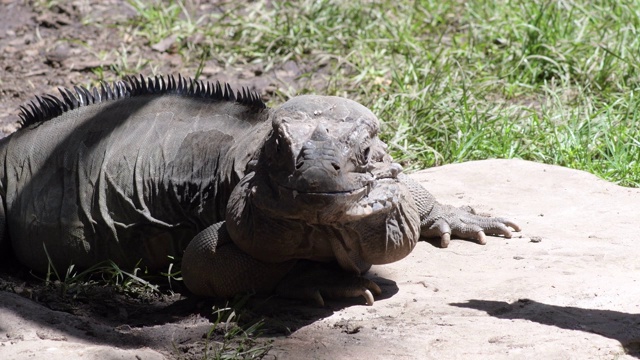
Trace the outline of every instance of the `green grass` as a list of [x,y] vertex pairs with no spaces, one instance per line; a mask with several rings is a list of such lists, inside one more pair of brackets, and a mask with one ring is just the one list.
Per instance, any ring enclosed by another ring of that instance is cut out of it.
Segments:
[[[196,18],[189,3],[177,1],[152,2],[130,1],[140,16],[124,31],[146,38],[151,46],[169,36],[176,36],[177,51],[187,61],[196,64],[213,63],[234,68],[259,64],[267,71],[291,60],[309,66],[309,77],[318,71],[329,75],[323,88],[296,90],[349,97],[370,107],[384,122],[382,138],[389,143],[392,156],[411,169],[486,158],[518,158],[582,169],[624,186],[640,186],[640,123],[636,110],[639,105],[640,1],[539,1],[429,1],[264,1],[230,2],[205,15]],[[296,93],[285,89],[276,94],[276,104]],[[195,35],[201,36],[198,43],[191,42]]]
[[[136,266],[133,271],[129,272],[122,269],[112,261],[105,261],[78,272],[73,264],[68,266],[64,274],[56,268],[52,261],[46,247],[43,243],[44,251],[48,260],[48,270],[43,280],[46,285],[59,289],[61,296],[73,298],[92,286],[101,285],[111,286],[123,293],[135,296],[140,294],[155,293],[159,293],[159,287],[143,278],[146,275],[138,275],[141,269]],[[164,274],[169,280],[175,276],[171,271],[171,266],[168,274]]]
[[[262,359],[268,352],[271,348],[271,342],[261,342],[254,340],[261,335],[261,329],[264,324],[262,320],[244,326],[240,326],[240,315],[238,315],[238,310],[232,307],[217,308],[213,307],[213,315],[216,317],[213,325],[206,335],[203,359],[221,360],[226,359]],[[216,336],[220,340],[215,340]]]

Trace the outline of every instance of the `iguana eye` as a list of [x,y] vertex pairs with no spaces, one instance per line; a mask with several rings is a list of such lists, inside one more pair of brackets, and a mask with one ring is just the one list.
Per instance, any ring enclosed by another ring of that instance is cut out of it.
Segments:
[[280,140],[278,139],[275,140],[276,146],[276,153],[280,153],[281,151],[281,149]]

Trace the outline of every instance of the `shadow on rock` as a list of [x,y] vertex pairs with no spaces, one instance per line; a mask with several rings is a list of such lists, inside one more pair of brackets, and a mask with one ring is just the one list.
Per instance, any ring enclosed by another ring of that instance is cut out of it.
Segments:
[[449,304],[457,307],[481,310],[494,317],[502,319],[524,319],[564,329],[577,330],[596,334],[619,341],[628,355],[640,358],[640,315],[609,310],[587,309],[575,307],[550,305],[527,299],[521,299],[511,304],[501,301],[479,300],[470,300],[464,303],[453,303]]
[[[250,300],[247,307],[250,311],[251,316],[244,320],[253,321],[262,320],[264,325],[262,329],[264,336],[284,335],[288,335],[293,333],[299,329],[316,321],[326,318],[343,309],[353,306],[366,306],[365,300],[362,296],[342,299],[325,299],[325,306],[319,306],[308,301],[294,300],[273,296],[268,298],[255,297]],[[393,297],[399,290],[397,283],[389,279],[373,275],[365,276],[377,284],[379,284],[383,294],[375,296],[375,301],[380,301]]]

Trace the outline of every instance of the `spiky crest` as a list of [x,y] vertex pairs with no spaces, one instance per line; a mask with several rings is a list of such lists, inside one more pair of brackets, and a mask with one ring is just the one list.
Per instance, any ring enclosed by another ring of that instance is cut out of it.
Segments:
[[217,80],[215,84],[191,78],[185,78],[178,74],[177,81],[174,75],[150,77],[146,79],[141,75],[137,77],[128,76],[122,81],[117,81],[110,84],[104,82],[90,90],[83,87],[74,86],[73,91],[66,88],[58,88],[62,99],[50,94],[38,96],[26,106],[20,106],[21,111],[19,124],[21,128],[52,119],[66,112],[88,105],[137,96],[153,94],[161,95],[170,94],[224,101],[236,102],[257,110],[267,108],[257,93],[242,88],[242,94],[238,89],[237,96],[227,82],[222,84]]

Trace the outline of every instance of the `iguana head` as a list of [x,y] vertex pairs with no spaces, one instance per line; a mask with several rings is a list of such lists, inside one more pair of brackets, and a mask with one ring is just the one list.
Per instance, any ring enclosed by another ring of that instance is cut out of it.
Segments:
[[[248,197],[253,207],[273,221],[302,223],[315,229],[333,229],[342,235],[336,235],[343,244],[331,244],[333,253],[342,251],[339,247],[346,247],[357,253],[357,261],[364,260],[368,263],[392,262],[408,254],[417,239],[419,221],[413,203],[404,186],[396,179],[402,168],[386,153],[386,145],[378,138],[379,122],[376,116],[365,107],[353,101],[339,97],[317,96],[300,96],[292,99],[270,113],[272,129],[257,160],[250,170],[255,173],[243,196]],[[382,232],[379,239],[365,239],[362,228],[365,224],[369,228],[377,228]],[[362,242],[378,242],[376,254],[364,254]],[[389,248],[398,248],[398,254],[384,253]],[[314,254],[323,252],[315,248]],[[299,239],[303,243],[309,239]]]
[[[378,139],[379,120],[367,108],[355,102],[340,97],[300,96],[289,101],[274,111],[271,118],[273,129],[265,144],[259,164],[266,166],[265,172],[274,191],[278,192],[279,197],[296,199],[299,207],[309,207],[316,210],[327,207],[341,207],[353,204],[366,195],[377,179],[395,177],[402,167],[392,162],[386,151],[386,145]],[[330,215],[326,211],[322,211],[321,217]],[[324,207],[319,207],[317,202],[326,203]],[[358,212],[357,207],[349,210]],[[317,219],[321,222],[329,220]]]

